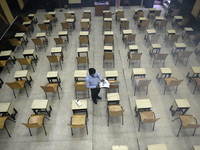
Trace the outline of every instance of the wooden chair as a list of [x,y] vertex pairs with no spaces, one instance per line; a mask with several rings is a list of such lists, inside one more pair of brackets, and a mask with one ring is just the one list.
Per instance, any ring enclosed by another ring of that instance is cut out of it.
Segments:
[[33,38],[30,40],[32,40],[35,46],[35,50],[37,51],[37,46],[39,49],[39,46],[43,46],[45,50],[46,53],[46,50],[45,41],[40,39],[41,38]]
[[87,91],[88,96],[86,97],[89,97],[89,90],[86,86],[86,83],[84,82],[76,82],[76,84],[74,84],[76,97],[77,100],[77,92],[80,91]]
[[153,132],[155,127],[155,122],[161,118],[156,118],[155,113],[151,110],[147,110],[149,111],[140,111],[139,114],[139,124],[138,133],[140,130],[140,125],[141,121],[143,124],[148,123],[153,123],[153,130],[152,128]]
[[[25,82],[26,84],[26,80],[22,80],[20,81],[10,82],[6,82],[6,83],[13,91],[14,96],[16,99],[16,96],[14,90],[15,89],[23,89],[24,88],[26,92],[27,96],[28,97],[29,97],[28,93],[26,89]],[[29,85],[30,87],[32,86],[30,85]]]
[[180,51],[182,52],[178,52],[177,59],[176,58],[175,67],[179,58],[184,58],[182,59],[187,58],[187,60],[185,66],[187,65],[189,57],[190,57],[193,52],[191,51]]
[[45,56],[47,57],[50,63],[50,67],[52,72],[52,68],[51,63],[60,63],[61,69],[62,71],[61,57],[62,56],[49,55]]
[[105,12],[104,14],[104,18],[112,18],[111,12]]
[[137,14],[133,16],[134,21],[135,19],[135,25],[137,21],[138,21],[139,17],[144,17],[144,12],[142,11],[138,12],[137,13]]
[[148,92],[148,86],[151,81],[152,80],[148,80],[145,78],[135,78],[135,82],[134,95],[135,96],[136,91],[137,87],[141,87],[146,86],[147,87],[146,94],[147,96]]
[[103,61],[103,68],[106,66],[104,64],[106,60],[112,60],[113,62],[113,68],[115,68],[114,54],[114,52],[104,52]]
[[168,54],[162,53],[163,54],[159,53],[158,54],[154,54],[154,57],[152,69],[154,66],[155,60],[161,60],[159,61],[163,60],[164,62],[163,63],[163,67],[164,67],[166,56],[167,58]]
[[54,38],[55,44],[56,42],[56,47],[62,45],[64,45],[65,49],[68,50],[66,48],[67,42],[68,41],[62,38]]
[[178,87],[183,80],[184,79],[180,80],[177,80],[177,79],[173,77],[168,77],[170,78],[164,78],[165,80],[165,84],[164,93],[163,93],[165,96],[165,91],[167,86],[176,86],[175,95],[177,92]]
[[146,30],[147,28],[148,30],[149,20],[143,20],[145,21],[141,21],[143,22],[138,25],[139,32],[139,34],[141,30],[144,29]]
[[79,70],[79,65],[82,64],[86,64],[88,69],[89,67],[89,62],[88,57],[76,57],[77,61],[77,67]]
[[178,32],[178,27],[180,27],[181,28],[186,26],[190,18],[184,18],[181,22],[177,22],[177,30]]
[[[1,131],[4,127],[7,132],[10,138],[11,136],[5,124],[7,119],[7,116],[1,116],[0,119],[0,129]],[[10,121],[12,121],[11,119]],[[14,121],[13,120],[13,122],[14,122]]]
[[19,41],[15,38],[11,38],[13,39],[8,39],[8,40],[11,44],[13,46],[17,46],[15,47],[20,46],[21,46],[24,51],[24,48],[22,42],[23,41]]
[[82,16],[82,18],[86,19],[90,19],[90,14],[88,13],[83,13]]
[[46,21],[47,20],[55,21],[54,22],[55,27],[56,25],[56,21],[52,16],[52,14],[45,14]]
[[166,32],[166,28],[168,21],[169,20],[165,19],[163,20],[159,23],[158,23],[157,27],[157,31],[158,33],[158,29],[163,29],[164,27]]
[[186,129],[194,129],[193,135],[191,136],[195,136],[194,135],[197,127],[198,129],[200,126],[200,124],[198,124],[197,119],[191,115],[180,115],[179,117],[173,120],[172,121],[172,122],[178,119],[180,119],[181,123],[181,125],[178,132],[177,137],[178,137],[182,127],[184,127]]
[[31,20],[30,20],[28,16],[23,16],[22,19],[24,21],[33,21]]
[[108,105],[107,111],[108,113],[108,127],[109,125],[109,117],[111,117],[122,116],[122,124],[123,126],[123,111],[124,113],[123,107],[119,104],[115,105]]
[[62,30],[67,30],[68,32],[73,30],[71,30],[71,25],[70,27],[69,23],[65,22],[61,22]]
[[126,5],[127,6],[130,8],[130,0],[124,0],[124,9]]
[[[195,86],[193,93],[194,94],[196,90],[197,86],[200,86],[200,78],[193,78],[196,83]],[[190,81],[188,84],[191,83]]]
[[121,18],[124,18],[124,11],[122,10],[123,11],[118,11],[117,14],[116,19],[116,23],[117,25],[117,20]]
[[181,35],[169,35],[167,39],[166,40],[166,48],[168,44],[170,42],[174,43],[177,42],[180,36]]
[[172,13],[169,14],[169,18],[173,18],[174,16],[178,16],[178,15],[180,11],[180,9],[174,9]]
[[127,35],[125,39],[126,39],[125,42],[125,48],[129,46],[130,45],[135,44],[135,42],[136,34],[130,34],[128,35]]
[[69,19],[67,18],[71,19],[75,19],[74,18],[71,14],[72,13],[64,13],[65,17],[65,19]]
[[31,38],[31,34],[29,29],[31,28],[24,26],[26,25],[18,25],[19,30],[22,32],[28,33],[30,36]]
[[189,35],[189,47],[191,43],[191,42],[198,41],[200,38],[200,33],[195,34],[197,35]]
[[153,17],[154,18],[158,16],[160,16],[160,15],[162,11],[163,10],[155,10],[155,14],[154,12]]
[[111,23],[109,22],[105,22],[104,20],[103,24],[102,33],[102,35],[104,31],[107,30],[111,31]]
[[12,65],[14,67],[8,60],[0,60],[0,68],[2,68],[6,67],[7,70],[9,74],[10,74],[7,64],[8,63]]
[[107,44],[112,44],[114,50],[114,37],[112,36],[105,36],[104,42],[104,46]]
[[122,31],[122,30],[127,29],[129,29],[129,21],[122,21],[120,25],[120,35]]
[[107,95],[109,91],[110,90],[116,90],[117,88],[117,93],[119,93],[119,82],[116,80],[108,80],[109,84],[110,82],[110,87],[108,88],[106,88],[105,96],[107,99]]
[[86,30],[89,31],[90,34],[90,25],[86,22],[81,22],[81,29],[82,31]]
[[151,34],[153,35],[149,36],[147,46],[148,48],[150,44],[158,43],[159,37],[160,39],[160,34]]
[[81,48],[82,44],[85,45],[85,43],[88,47],[89,48],[90,47],[89,40],[87,36],[83,36],[79,37],[79,44]]
[[87,119],[87,118],[86,114],[75,114],[71,117],[70,124],[68,124],[71,128],[71,132],[73,136],[73,128],[85,128],[86,127],[87,136],[88,134]]
[[49,27],[45,24],[38,24],[39,27],[42,33],[44,30],[47,34],[47,31],[51,37],[51,31]]
[[128,57],[127,61],[129,61],[129,69],[130,67],[131,61],[136,61],[134,60],[139,61],[139,69],[140,67],[141,59],[142,53],[128,53]]
[[41,128],[39,127],[43,126],[45,133],[45,135],[47,135],[46,130],[44,124],[44,118],[48,119],[49,121],[49,118],[45,117],[44,114],[38,114],[34,115],[31,115],[28,119],[27,123],[20,123],[25,126],[29,129],[30,136],[32,136],[32,134],[30,128]]
[[[44,90],[45,94],[47,100],[47,92],[57,93],[55,92],[57,92],[59,100],[60,99],[58,87],[59,85],[59,83],[47,83],[47,85],[45,86],[39,86]],[[62,89],[60,86],[61,90],[62,90]]]
[[33,66],[32,62],[32,58],[27,58],[29,59],[25,58],[16,58],[16,59],[19,63],[21,66],[21,67],[23,71],[23,66],[21,65],[31,65],[31,66],[33,70],[33,72],[35,72]]

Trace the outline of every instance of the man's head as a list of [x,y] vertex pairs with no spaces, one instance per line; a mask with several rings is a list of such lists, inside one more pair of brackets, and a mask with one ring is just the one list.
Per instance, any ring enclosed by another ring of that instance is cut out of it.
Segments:
[[97,71],[93,68],[89,68],[89,73],[91,76],[95,76],[94,75],[96,72]]

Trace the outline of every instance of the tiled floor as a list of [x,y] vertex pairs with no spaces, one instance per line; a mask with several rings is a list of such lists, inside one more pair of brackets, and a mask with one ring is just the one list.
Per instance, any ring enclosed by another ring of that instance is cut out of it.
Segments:
[[[40,86],[47,83],[46,75],[50,68],[46,55],[50,54],[51,47],[56,47],[53,38],[58,37],[58,31],[62,30],[60,23],[65,21],[64,13],[69,11],[65,9],[60,13],[60,9],[56,9],[58,20],[55,28],[54,26],[52,36],[48,36],[49,42],[46,53],[42,47],[37,53],[39,60],[37,65],[34,64],[35,72],[32,71],[31,67],[26,67],[30,72],[33,79],[32,84],[32,88],[27,88],[28,92],[30,96],[28,98],[23,90],[16,90],[17,99],[15,99],[11,90],[5,83],[0,91],[1,98],[1,102],[12,102],[18,113],[16,117],[16,123],[8,121],[6,123],[12,137],[10,139],[4,129],[0,131],[0,150],[18,150],[37,149],[48,150],[52,149],[61,150],[65,149],[72,150],[84,149],[87,150],[107,150],[111,149],[112,145],[126,145],[132,150],[144,150],[147,145],[162,143],[166,143],[168,150],[188,150],[194,145],[200,145],[200,131],[198,128],[194,137],[192,134],[193,130],[189,129],[188,130],[182,129],[179,137],[176,137],[180,124],[179,120],[172,122],[173,119],[178,117],[179,113],[177,113],[172,117],[169,109],[174,99],[188,99],[191,106],[187,114],[193,114],[200,122],[200,116],[199,109],[200,105],[199,100],[200,93],[199,88],[193,96],[192,92],[194,87],[194,82],[187,86],[188,80],[186,76],[192,66],[199,66],[199,61],[193,52],[185,68],[185,60],[179,60],[175,67],[175,60],[170,53],[173,45],[165,46],[164,41],[165,31],[158,31],[161,35],[159,42],[162,47],[161,52],[165,53],[169,53],[165,63],[165,67],[170,67],[173,73],[172,76],[184,80],[179,86],[177,94],[174,93],[175,89],[174,87],[167,88],[165,96],[163,94],[164,86],[164,82],[158,84],[156,76],[162,66],[162,62],[156,62],[153,69],[149,54],[149,48],[145,45],[144,38],[145,32],[139,33],[133,20],[133,11],[140,7],[132,7],[129,9],[125,9],[125,16],[130,22],[130,29],[137,34],[136,39],[136,43],[139,47],[139,52],[143,53],[141,60],[141,67],[146,69],[147,74],[146,78],[152,80],[149,86],[149,91],[147,96],[144,88],[138,88],[136,96],[134,96],[134,89],[131,83],[131,76],[132,70],[128,68],[127,53],[119,31],[119,23],[116,24],[113,15],[113,26],[115,46],[114,52],[115,54],[115,68],[110,68],[110,65],[106,65],[106,68],[103,68],[103,48],[102,21],[102,17],[95,17],[95,8],[91,7],[90,8],[74,9],[77,17],[76,28],[69,37],[70,42],[67,47],[67,51],[64,50],[64,59],[63,68],[62,72],[59,65],[53,65],[53,70],[59,71],[62,82],[61,85],[63,89],[60,93],[61,99],[59,100],[56,94],[48,93],[48,98],[53,109],[50,120],[45,120],[45,125],[47,132],[47,136],[45,136],[43,129],[32,129],[33,137],[30,136],[27,128],[20,124],[26,122],[29,116],[33,113],[31,109],[31,104],[34,99],[45,99],[45,95]],[[79,46],[78,36],[81,29],[80,23],[82,12],[87,9],[92,10],[91,31],[89,38],[90,40],[89,61],[90,61],[89,67],[94,67],[100,75],[105,78],[105,70],[117,70],[119,75],[118,79],[120,83],[120,103],[125,110],[124,115],[124,125],[121,124],[121,117],[110,118],[110,127],[107,126],[107,101],[105,97],[105,89],[101,90],[100,96],[102,96],[102,100],[99,100],[97,105],[94,105],[90,97],[88,100],[88,107],[89,119],[88,124],[89,134],[87,135],[85,129],[75,129],[72,137],[69,125],[71,115],[72,117],[71,105],[71,101],[75,99],[74,85],[74,80],[73,75],[76,68],[76,50]],[[135,116],[134,108],[135,106],[135,99],[149,98],[153,106],[152,110],[155,112],[156,116],[160,118],[156,124],[154,132],[150,124],[141,124],[140,133],[138,130],[139,118]],[[5,68],[1,73],[1,77],[4,82],[9,82],[14,81],[14,74],[16,70],[21,70],[21,66],[16,62],[15,67],[9,67],[11,74],[7,73]],[[29,41],[26,49],[31,49],[35,47],[31,40],[40,30],[36,24],[34,32],[31,37],[28,37]],[[45,10],[38,10],[36,14],[39,22],[37,23],[42,23],[44,19]],[[18,48],[15,54],[17,58],[22,57],[22,49]],[[164,8],[156,4],[157,9],[163,9],[161,16],[164,16]],[[195,46],[192,45],[186,49],[194,52]],[[166,29],[173,29],[169,22]],[[111,11],[115,12],[116,7],[111,7]],[[146,17],[148,10],[143,8]],[[139,67],[136,62],[133,67]],[[182,34],[181,29],[177,33]],[[188,40],[184,43],[188,46]],[[151,23],[149,29],[153,28]],[[182,42],[181,37],[178,42]]]

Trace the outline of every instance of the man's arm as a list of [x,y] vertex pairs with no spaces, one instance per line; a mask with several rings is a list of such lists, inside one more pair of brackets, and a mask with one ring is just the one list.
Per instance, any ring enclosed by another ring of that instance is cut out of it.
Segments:
[[96,86],[91,86],[89,83],[89,79],[87,77],[85,81],[86,81],[86,87],[90,89],[96,88]]
[[101,82],[103,80],[100,75],[96,72],[97,79],[98,78]]

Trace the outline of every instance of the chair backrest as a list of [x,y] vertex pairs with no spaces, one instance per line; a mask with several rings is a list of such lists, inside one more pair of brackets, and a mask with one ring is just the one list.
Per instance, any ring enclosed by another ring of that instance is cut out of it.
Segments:
[[138,86],[148,86],[151,81],[152,80],[139,80]]
[[163,10],[155,10],[154,16],[155,15],[156,16],[160,16],[160,15],[162,11]]
[[122,29],[123,28],[129,28],[129,21],[122,21],[120,25]]
[[32,21],[27,17],[29,16],[26,16],[22,17],[23,21]]
[[82,19],[83,18],[90,18],[90,14],[88,13],[83,13]]
[[105,43],[113,43],[113,36],[105,36]]
[[103,24],[103,28],[106,29],[110,29],[111,27],[111,23],[109,22],[105,22],[104,20]]
[[170,35],[169,37],[169,41],[177,41],[180,36],[181,35]]
[[59,57],[61,56],[50,55],[45,56],[47,57],[50,63],[53,62],[51,63],[55,62],[59,62],[58,56]]
[[61,22],[61,25],[63,29],[70,29],[70,25],[66,22]]
[[144,12],[137,12],[137,18],[142,17],[144,16]]
[[24,31],[24,32],[28,31],[29,27],[27,27],[24,25],[18,25],[18,29],[19,27],[20,31]]
[[84,128],[86,126],[84,124],[76,125],[67,124],[72,128]]
[[42,30],[48,30],[48,26],[45,25],[47,24],[38,24],[38,25],[41,31]]
[[169,54],[166,54],[162,53],[164,54],[158,53],[160,54],[154,54],[158,56],[154,59],[159,60],[165,60],[168,55]]
[[151,39],[150,37],[152,43],[157,42],[158,42],[159,38],[160,38],[160,34],[155,34],[151,35]]
[[104,18],[111,18],[111,12],[105,12],[104,16],[106,17]]
[[23,80],[23,81],[7,82],[5,83],[12,89],[22,89],[24,87],[24,83],[27,82]]
[[84,82],[79,83],[81,82],[76,82],[78,83],[74,84],[74,86],[77,92],[78,91],[83,91],[87,90],[86,83]]
[[190,18],[184,18],[179,25],[181,26],[185,26],[188,22]]
[[194,51],[183,51],[179,52],[179,57],[184,58],[189,58],[190,56],[193,52]]
[[199,128],[200,126],[200,124],[188,124],[188,125],[184,127],[186,128]]
[[88,61],[88,57],[76,57],[77,61],[78,64],[83,63],[87,63]]
[[17,39],[15,38],[11,39],[8,39],[12,46],[14,46],[21,45]]
[[7,63],[8,60],[0,60],[0,67],[5,67]]
[[115,89],[119,88],[119,82],[116,80],[109,80],[107,81],[111,84],[110,85],[109,89]]
[[87,45],[89,40],[87,37],[88,36],[82,36],[80,37],[79,38],[79,42],[82,44],[86,43]]
[[35,45],[42,45],[43,43],[41,39],[39,38],[33,38],[31,39]]
[[86,22],[81,22],[81,28],[85,28],[88,29],[89,28],[89,24]]
[[169,20],[165,19],[161,21],[159,25],[161,27],[163,27],[167,25],[168,21]]
[[114,52],[104,52],[104,56],[105,60],[113,60],[114,58]]
[[121,109],[119,111],[119,107],[121,107],[121,105],[112,105],[111,109],[112,107],[112,109],[111,111],[109,106],[108,104],[109,112],[109,113],[111,117],[118,116],[122,116],[124,111],[125,110]]
[[140,23],[141,27],[148,27],[149,23],[149,20],[145,20],[143,21],[142,21],[141,25]]
[[54,38],[55,43],[58,44],[65,44],[65,40],[62,39],[64,38]]
[[40,86],[44,91],[45,92],[56,92],[56,91],[53,86]]
[[154,119],[145,119],[141,122],[146,123],[154,123],[161,118],[156,118]]
[[126,40],[130,42],[131,41],[135,41],[136,34],[130,34],[126,36]]
[[197,33],[194,38],[193,40],[197,40],[200,39],[200,33]]
[[179,86],[179,85],[183,80],[184,79],[180,80],[172,80],[168,86]]
[[69,18],[73,18],[71,15],[71,13],[64,13],[66,19]]
[[42,127],[37,123],[20,123],[23,125],[27,127],[28,128],[37,128]]
[[123,18],[124,16],[124,11],[118,11],[117,14],[118,19],[119,18]]
[[130,53],[130,59],[133,60],[140,60],[142,55],[142,53]]
[[45,18],[48,20],[54,20],[54,19],[51,14],[45,14]]
[[180,10],[181,9],[174,9],[172,13],[171,12],[171,16],[177,16],[179,14]]
[[31,60],[31,58],[28,59],[24,58],[16,58],[16,59],[20,64],[21,65],[30,65],[30,63],[28,62],[31,62],[27,60]]

